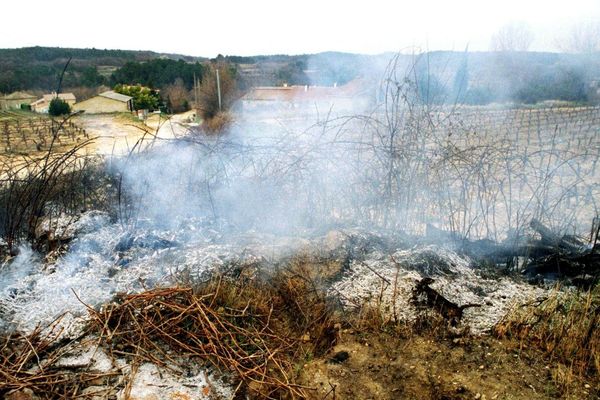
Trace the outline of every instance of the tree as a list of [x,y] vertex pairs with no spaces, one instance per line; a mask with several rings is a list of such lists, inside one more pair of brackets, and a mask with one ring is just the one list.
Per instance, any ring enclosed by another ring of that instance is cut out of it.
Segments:
[[96,87],[101,85],[105,83],[105,78],[99,74],[96,65],[91,67],[87,67],[83,69],[80,80],[81,85],[88,87]]
[[292,63],[285,64],[284,66],[279,69],[276,73],[277,84],[280,85],[284,84],[297,85],[303,85],[310,84],[310,80],[304,71],[307,69],[306,64],[303,60],[299,60]]
[[454,101],[458,102],[462,102],[467,94],[468,88],[469,79],[468,62],[468,47],[464,54],[460,64],[454,77],[453,88],[453,93]]
[[48,112],[50,115],[55,116],[65,115],[70,113],[71,109],[68,103],[61,99],[57,97],[50,101]]
[[162,91],[162,98],[166,101],[167,107],[171,113],[177,113],[184,112],[189,110],[189,92],[184,85],[183,80],[178,78],[174,84],[166,86]]
[[492,37],[490,46],[492,51],[503,52],[508,52],[527,51],[533,42],[534,36],[528,24],[521,22],[515,22],[513,21],[501,27]]
[[112,74],[111,81],[115,84],[138,84],[150,87],[163,88],[170,84],[174,84],[177,79],[181,79],[184,85],[189,91],[193,86],[194,76],[199,79],[203,77],[204,66],[198,62],[194,63],[188,63],[183,60],[155,59],[143,63],[137,62],[128,62]]
[[522,86],[514,93],[514,100],[525,103],[531,104],[546,100],[557,100],[577,102],[586,102],[588,98],[583,70],[575,67],[566,67],[550,72],[546,72],[540,71],[522,84]]
[[[235,74],[235,69],[227,63],[216,63],[211,65],[206,71],[199,88],[198,99],[198,111],[203,120],[208,123],[217,116],[222,117],[220,114],[226,114],[235,100],[236,87]],[[219,78],[217,82],[217,75]]]
[[591,20],[586,22],[579,22],[571,27],[566,37],[559,39],[558,48],[564,52],[588,54],[600,51],[600,21],[595,21]]
[[150,88],[139,85],[116,85],[113,90],[118,93],[133,97],[133,108],[136,110],[146,109],[152,111],[157,110],[160,105],[160,98],[157,91]]

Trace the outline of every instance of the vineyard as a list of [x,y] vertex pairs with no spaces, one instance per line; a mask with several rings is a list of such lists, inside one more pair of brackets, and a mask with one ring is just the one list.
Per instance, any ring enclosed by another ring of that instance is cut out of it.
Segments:
[[544,149],[551,147],[553,139],[556,147],[569,151],[589,149],[593,146],[600,146],[600,107],[570,107],[552,108],[543,108],[487,111],[474,109],[459,111],[451,115],[451,123],[460,124],[466,129],[470,144],[474,143],[473,138],[478,145],[483,144],[486,138],[492,137],[515,141],[519,147],[533,151],[537,148]]
[[89,137],[85,130],[68,120],[64,121],[37,114],[15,111],[0,111],[0,153],[3,158],[12,158],[21,156],[34,157],[39,154],[43,154],[49,150],[59,153],[70,150],[79,143]]
[[[410,99],[410,88],[392,87],[385,101],[375,112],[349,117],[334,117],[277,138],[277,128],[259,124],[248,131],[271,131],[249,145],[262,155],[265,148],[279,146],[273,157],[279,164],[270,171],[260,173],[288,182],[292,202],[298,200],[297,209],[303,209],[305,204],[313,205],[307,217],[334,224],[340,220],[358,221],[366,225],[397,229],[422,235],[430,225],[457,237],[501,241],[521,235],[533,217],[561,232],[588,236],[594,219],[599,213],[600,183],[600,107],[560,107],[503,109],[499,110],[479,107],[449,107],[423,104]],[[284,126],[295,126],[298,115],[282,119]],[[278,176],[284,170],[288,176]],[[407,91],[404,97],[398,91]]]
[[47,205],[52,202],[56,210],[62,210],[76,202],[84,208],[88,198],[87,189],[90,185],[86,177],[91,174],[93,157],[88,157],[88,147],[92,141],[86,131],[67,118],[55,118],[27,112],[9,111],[1,111],[0,116],[0,208],[0,228],[5,243],[12,253],[18,240],[25,236],[32,237],[40,217],[49,213]]
[[592,220],[598,213],[597,200],[600,194],[598,163],[600,156],[600,107],[574,107],[492,111],[464,110],[445,116],[438,122],[434,136],[444,153],[438,160],[435,168],[439,199],[438,205],[442,210],[446,227],[468,236],[498,238],[499,231],[506,233],[520,228],[524,222],[533,218],[542,218],[559,230],[582,234],[582,230],[590,226]]

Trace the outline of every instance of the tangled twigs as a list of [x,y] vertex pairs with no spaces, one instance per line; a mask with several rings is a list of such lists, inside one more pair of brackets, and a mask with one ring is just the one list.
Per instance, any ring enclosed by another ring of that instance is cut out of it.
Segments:
[[495,335],[501,338],[507,337],[515,338],[521,342],[521,346],[532,346],[541,349],[550,357],[570,366],[571,370],[578,375],[598,378],[600,374],[600,294],[597,288],[586,292],[573,291],[563,292],[557,289],[551,295],[543,299],[519,307],[515,307],[495,326],[493,331]]
[[281,307],[287,302],[275,291],[253,285],[242,287],[230,282],[216,280],[201,290],[184,287],[155,289],[138,294],[120,296],[99,311],[91,311],[92,326],[114,357],[130,357],[134,353],[138,361],[146,361],[167,367],[169,363],[178,364],[168,354],[172,350],[182,357],[198,357],[209,362],[223,373],[231,374],[241,380],[237,390],[248,392],[259,398],[303,398],[307,396],[306,388],[294,383],[292,359],[301,345],[300,334],[292,329],[289,317],[284,315],[287,307]]
[[[0,397],[12,391],[31,390],[45,399],[89,398],[99,387],[114,394],[119,391],[127,395],[138,367],[147,362],[179,373],[192,363],[202,366],[210,364],[228,378],[239,398],[284,399],[302,399],[308,397],[309,388],[297,384],[298,372],[297,364],[304,361],[308,355],[318,356],[330,350],[335,343],[333,308],[304,271],[285,270],[266,279],[257,279],[250,282],[221,277],[199,284],[184,287],[158,288],[140,293],[118,295],[109,303],[98,309],[87,307],[89,323],[84,335],[75,340],[63,340],[59,324],[37,329],[29,335],[15,334],[0,338]],[[70,367],[64,362],[75,355],[79,357],[86,352],[95,354],[99,346],[113,362],[112,369],[100,369],[82,364]],[[123,360],[128,367],[117,366],[117,360]]]
[[76,397],[80,385],[112,375],[116,375],[116,372],[101,373],[89,371],[67,372],[56,364],[58,360],[74,348],[74,342],[60,339],[62,332],[60,323],[62,315],[49,326],[44,328],[38,327],[29,334],[13,333],[0,337],[0,395],[17,390],[30,389],[46,398],[61,399],[71,399]]

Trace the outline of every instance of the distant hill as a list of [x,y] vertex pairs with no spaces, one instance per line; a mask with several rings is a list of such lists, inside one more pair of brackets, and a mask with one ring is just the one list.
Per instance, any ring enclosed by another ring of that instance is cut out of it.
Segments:
[[72,57],[64,82],[64,86],[82,86],[93,87],[104,83],[114,71],[129,62],[142,62],[160,58],[176,60],[183,60],[187,62],[205,61],[207,59],[175,54],[168,54],[145,51],[87,49],[57,48],[47,47],[29,47],[13,49],[0,49],[0,93],[7,93],[18,90],[33,90],[37,89],[45,91],[53,90],[57,86],[58,77],[62,71],[68,59]]
[[422,54],[414,65],[415,74],[422,77],[420,84],[433,92],[439,91],[446,102],[458,101],[473,104],[487,104],[491,102],[504,102],[508,101],[531,104],[547,100],[559,100],[584,103],[590,101],[598,102],[597,84],[600,77],[600,53],[588,54],[547,53],[543,52],[461,52],[440,51]]
[[[359,77],[376,83],[380,81],[395,54],[366,55],[336,52],[295,55],[220,56],[211,60],[183,55],[142,51],[31,47],[16,49],[0,49],[0,92],[7,93],[18,90],[50,91],[56,87],[58,78],[68,59],[73,57],[62,84],[66,88],[96,88],[102,85],[112,86],[116,83],[133,84],[138,83],[163,89],[181,78],[187,91],[192,87],[193,77],[202,78],[202,63],[213,61],[230,63],[237,72],[238,87],[242,91],[254,86],[301,85],[318,85],[322,86],[341,85]],[[546,100],[559,100],[581,102],[597,101],[600,94],[600,54],[573,54],[522,52],[503,53],[487,52],[432,51],[418,55],[403,54],[396,57],[397,71],[408,71],[417,83],[420,97],[429,102],[463,102],[471,104],[482,104],[511,101],[525,103],[534,103]]]

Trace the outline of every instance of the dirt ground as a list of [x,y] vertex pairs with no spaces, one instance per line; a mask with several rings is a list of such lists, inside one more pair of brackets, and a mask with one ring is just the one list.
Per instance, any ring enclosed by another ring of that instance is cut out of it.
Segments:
[[[50,134],[46,125],[51,123],[48,116],[25,112],[17,112],[0,114],[0,120],[2,135],[0,147],[0,163],[18,166],[31,158],[44,157],[48,150],[51,142],[54,153],[62,153],[70,150],[77,146],[81,147],[77,152],[82,155],[90,154],[109,155],[125,155],[141,140],[141,149],[161,141],[185,135],[189,127],[193,111],[167,117],[157,114],[151,114],[146,121],[141,121],[133,115],[125,113],[86,115],[76,116],[63,123],[59,118],[55,126],[61,126],[60,133],[55,141],[50,141]],[[93,142],[84,145],[89,138]]]
[[[530,349],[520,349],[518,343],[497,340],[490,337],[436,339],[428,336],[412,335],[405,337],[386,333],[365,335],[351,330],[344,330],[336,347],[324,358],[308,360],[302,368],[300,383],[318,389],[312,392],[314,399],[495,399],[525,399],[529,400],[555,398],[580,399],[600,398],[600,387],[573,377],[568,392],[559,385],[561,366],[548,360],[540,352]],[[348,357],[345,361],[333,360],[343,358],[346,351]]]
[[148,146],[156,140],[167,140],[184,135],[187,131],[185,124],[189,119],[192,112],[178,114],[169,118],[156,114],[151,114],[146,121],[141,121],[131,114],[111,114],[83,115],[76,118],[75,122],[84,128],[91,138],[95,138],[92,147],[97,154],[104,155],[125,155],[135,146],[138,141],[142,140],[142,147]]

